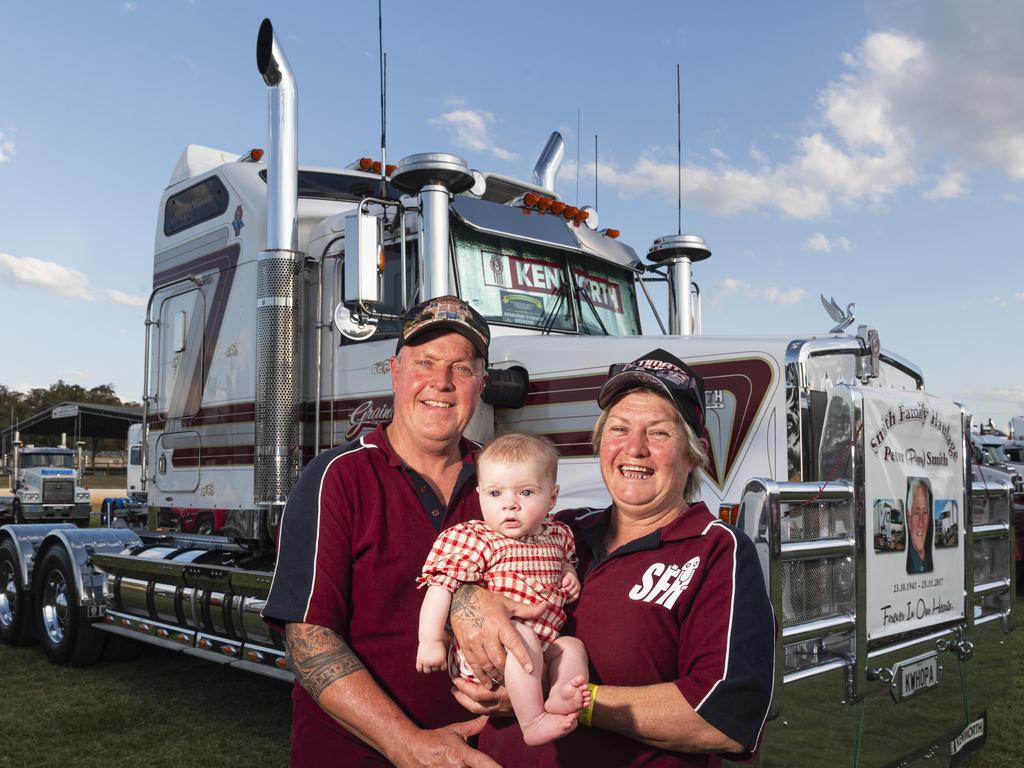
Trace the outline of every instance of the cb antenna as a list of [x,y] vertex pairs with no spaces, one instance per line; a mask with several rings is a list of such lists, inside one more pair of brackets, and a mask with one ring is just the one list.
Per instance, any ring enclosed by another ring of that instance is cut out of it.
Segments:
[[577,114],[577,126],[576,141],[577,147],[576,170],[576,204],[579,205],[580,190],[579,183],[580,150],[581,138],[580,127],[581,129],[581,109],[578,105]]
[[379,45],[380,79],[381,125],[381,173],[382,195],[383,197],[383,188],[386,181],[386,61],[386,55],[383,50],[382,19],[382,0],[378,0],[378,33]]
[[677,62],[677,234],[682,234],[682,197],[681,174],[681,83],[680,66]]
[[595,168],[594,172],[595,176],[595,185],[594,208],[598,208],[598,135],[594,134],[594,162]]

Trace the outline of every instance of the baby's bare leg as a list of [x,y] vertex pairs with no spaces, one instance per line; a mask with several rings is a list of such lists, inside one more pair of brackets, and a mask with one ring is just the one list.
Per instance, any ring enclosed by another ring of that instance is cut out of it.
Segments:
[[587,653],[582,642],[573,637],[559,637],[549,645],[544,655],[549,687],[549,695],[545,704],[545,711],[554,714],[576,714],[590,703],[590,691],[587,684],[589,674]]
[[510,700],[523,733],[524,741],[529,745],[534,746],[546,743],[565,735],[575,728],[577,721],[575,715],[552,714],[545,710],[542,686],[543,658],[540,641],[536,634],[527,626],[518,622],[514,622],[530,654],[534,669],[533,673],[527,673],[510,653],[507,658],[504,673]]

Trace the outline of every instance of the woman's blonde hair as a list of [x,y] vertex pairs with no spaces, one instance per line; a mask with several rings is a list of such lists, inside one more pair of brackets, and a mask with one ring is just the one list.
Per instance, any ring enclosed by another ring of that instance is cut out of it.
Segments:
[[698,500],[703,472],[708,462],[708,454],[705,445],[698,437],[672,402],[662,392],[650,387],[640,386],[624,392],[603,410],[596,421],[593,431],[591,441],[595,454],[599,454],[603,433],[611,408],[624,397],[635,391],[640,390],[652,392],[672,404],[677,424],[683,432],[685,449],[689,458],[693,464],[693,469],[689,474],[683,493],[684,499],[688,502]]

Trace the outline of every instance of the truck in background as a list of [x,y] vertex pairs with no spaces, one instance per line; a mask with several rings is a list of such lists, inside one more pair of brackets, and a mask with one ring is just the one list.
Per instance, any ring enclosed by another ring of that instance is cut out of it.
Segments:
[[90,523],[91,507],[89,491],[81,485],[82,454],[66,447],[66,436],[62,436],[61,447],[43,447],[23,444],[16,431],[8,469],[10,482],[9,514],[15,523],[54,522],[70,522],[82,527],[88,527]]
[[[64,525],[16,525],[0,527],[0,642],[39,642],[52,661],[80,666],[97,661],[107,640],[128,638],[290,681],[282,640],[259,619],[272,579],[278,527],[285,500],[304,462],[391,418],[389,364],[404,309],[420,299],[456,293],[486,316],[493,329],[487,387],[466,436],[482,441],[505,429],[546,435],[560,451],[561,505],[602,506],[608,502],[589,436],[598,413],[595,396],[610,366],[661,346],[691,364],[705,378],[709,462],[701,496],[722,519],[744,530],[755,543],[778,620],[773,700],[758,764],[765,766],[817,766],[839,761],[875,767],[944,755],[958,759],[984,742],[986,708],[1009,685],[1010,635],[1015,621],[1011,487],[1001,479],[973,481],[969,455],[970,413],[926,392],[924,374],[911,362],[881,346],[877,331],[731,337],[695,335],[690,265],[711,255],[703,239],[687,234],[658,238],[643,261],[613,228],[599,228],[597,211],[567,204],[553,189],[564,146],[553,134],[529,181],[474,170],[446,152],[410,155],[393,167],[364,157],[341,169],[297,167],[294,77],[269,21],[263,21],[257,43],[257,65],[271,96],[271,140],[266,164],[256,150],[239,155],[191,144],[183,153],[160,200],[147,328],[140,483],[147,495],[149,529],[75,529]],[[924,480],[934,501],[958,505],[957,535],[936,542],[934,574],[910,575],[891,510],[906,509],[912,481]],[[668,334],[643,335],[638,306],[652,272],[669,285]],[[220,536],[156,529],[182,510],[225,514]],[[890,508],[889,531],[869,511]]]

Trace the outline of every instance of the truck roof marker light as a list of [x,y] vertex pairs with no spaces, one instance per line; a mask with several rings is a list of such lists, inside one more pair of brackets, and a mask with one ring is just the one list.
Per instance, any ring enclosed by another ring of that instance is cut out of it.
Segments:
[[606,229],[601,231],[601,233],[612,239],[617,239],[621,234],[619,230],[611,228]]
[[239,159],[239,162],[259,162],[265,154],[263,149],[259,148],[253,148]]
[[373,164],[373,160],[368,157],[363,157],[358,160],[358,166],[359,170],[366,171],[370,171]]
[[585,222],[590,216],[590,212],[584,209],[580,209],[574,214],[573,219],[577,224]]
[[397,167],[398,166],[394,164],[389,164],[385,166],[385,175],[389,178]]
[[540,197],[537,203],[537,209],[542,212],[546,212],[555,201],[551,198],[547,197]]
[[550,207],[550,212],[555,215],[561,215],[566,208],[566,203],[559,201],[553,201]]
[[527,208],[532,208],[538,205],[538,203],[541,197],[535,193],[530,192],[523,195],[523,205]]
[[568,221],[574,219],[579,212],[579,208],[572,206],[568,206],[564,208],[562,213],[563,217]]
[[380,161],[372,161],[371,169],[374,174],[380,174],[382,166]]

